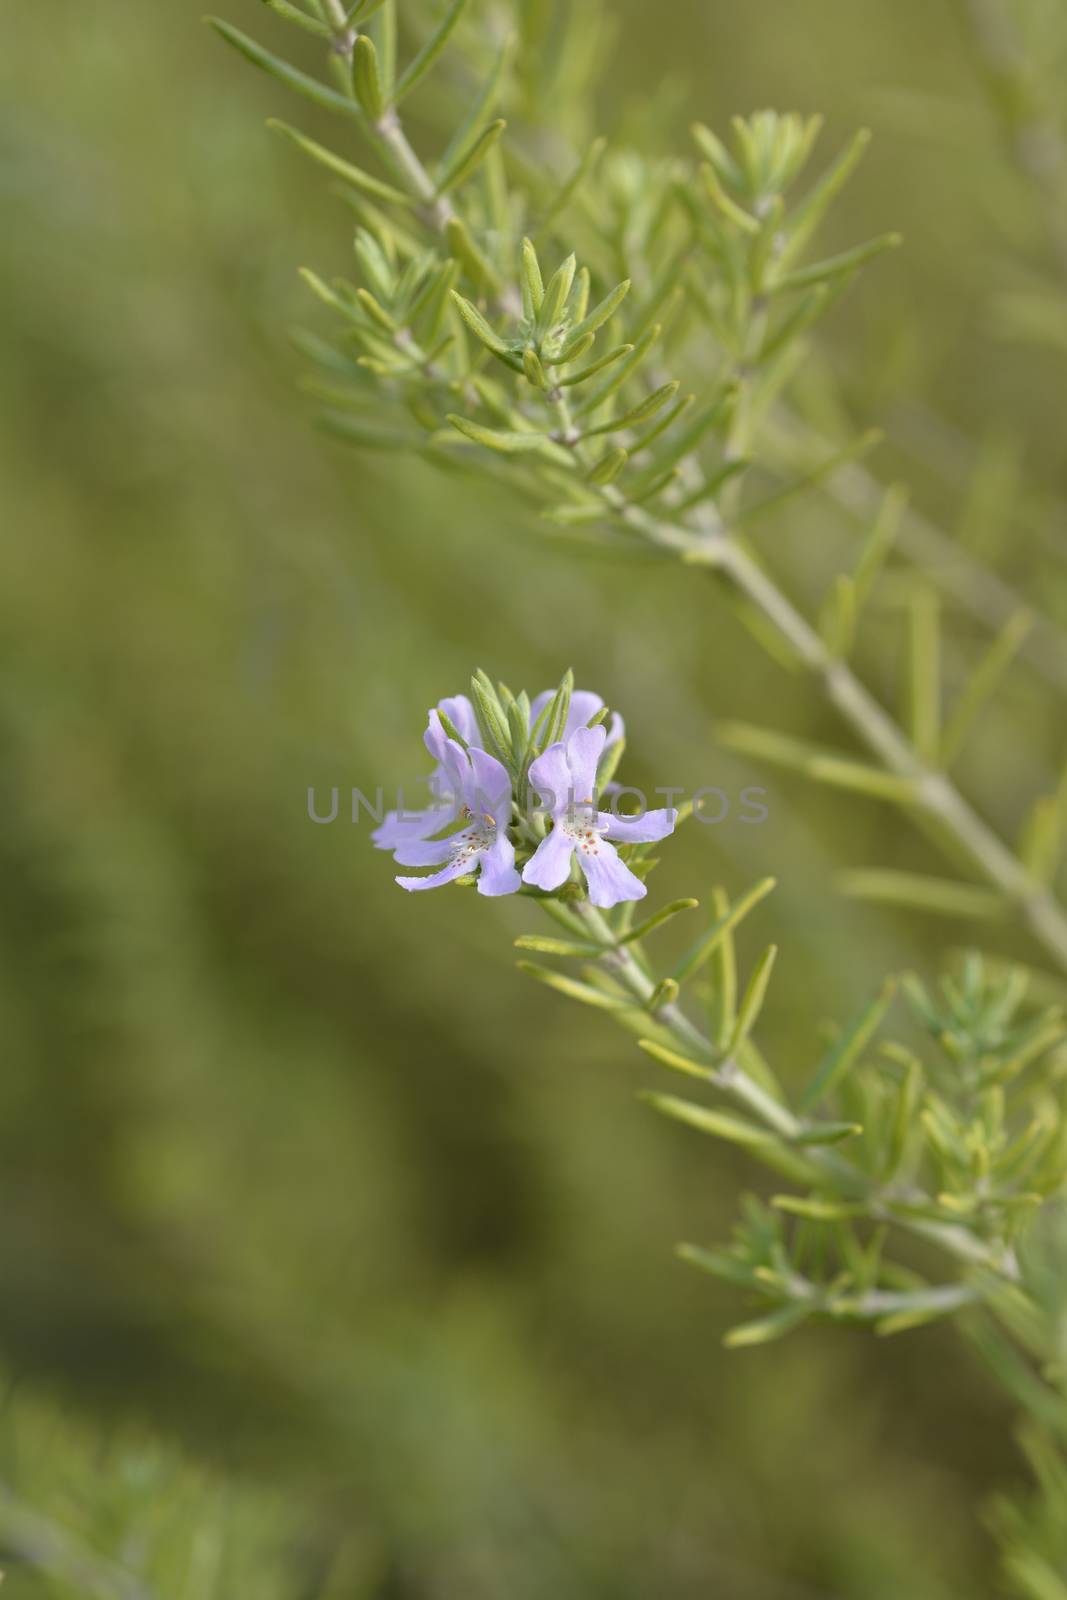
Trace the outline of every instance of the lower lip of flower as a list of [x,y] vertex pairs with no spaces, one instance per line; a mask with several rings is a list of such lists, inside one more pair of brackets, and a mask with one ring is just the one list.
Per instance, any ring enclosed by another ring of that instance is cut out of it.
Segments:
[[[573,843],[576,848],[586,854],[599,855],[599,846],[602,835],[600,830],[587,821],[581,822],[571,820],[561,824],[566,835]],[[582,804],[591,804],[590,801]]]
[[[468,829],[458,836],[452,847],[452,858],[456,861],[472,860],[490,847],[492,840],[489,826],[480,824]],[[492,825],[494,820],[486,815],[485,824]]]

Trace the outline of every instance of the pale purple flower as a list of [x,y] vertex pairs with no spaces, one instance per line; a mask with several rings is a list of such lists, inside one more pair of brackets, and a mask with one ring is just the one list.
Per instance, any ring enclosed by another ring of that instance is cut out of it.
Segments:
[[672,833],[678,816],[674,809],[653,810],[633,819],[595,810],[597,769],[608,737],[603,725],[592,729],[580,725],[566,740],[555,743],[530,765],[530,786],[540,795],[552,819],[552,829],[523,870],[523,881],[549,892],[562,886],[570,874],[572,857],[576,857],[587,882],[591,904],[604,910],[622,902],[640,899],[648,893],[645,885],[620,859],[612,841],[620,843],[653,842]]
[[436,888],[461,876],[478,872],[478,892],[489,897],[517,893],[522,883],[514,864],[515,850],[508,833],[512,809],[511,777],[501,763],[477,747],[465,752],[456,741],[446,738],[441,749],[441,759],[456,800],[455,818],[463,818],[464,826],[442,839],[406,842],[394,851],[397,863],[408,866],[437,866],[441,869],[427,877],[397,877],[396,881],[409,892]]
[[457,819],[462,804],[445,763],[445,748],[449,741],[442,726],[438,712],[442,710],[469,746],[480,747],[481,738],[472,704],[465,695],[443,699],[437,708],[430,711],[424,742],[436,764],[428,782],[432,805],[419,811],[396,811],[388,813],[372,835],[372,841],[378,849],[393,851],[407,844],[431,838]]

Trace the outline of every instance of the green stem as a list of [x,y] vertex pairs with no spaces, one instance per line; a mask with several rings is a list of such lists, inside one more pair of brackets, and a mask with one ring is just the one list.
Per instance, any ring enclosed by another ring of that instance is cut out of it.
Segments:
[[440,232],[456,214],[448,196],[439,196],[433,181],[407,137],[396,110],[390,107],[375,128],[391,165],[398,176],[407,183],[410,189],[428,209],[433,224]]
[[[1020,1274],[1013,1253],[1002,1246],[990,1246],[966,1230],[957,1226],[901,1216],[893,1209],[892,1200],[871,1186],[861,1172],[834,1152],[812,1146],[803,1153],[835,1185],[845,1184],[849,1199],[864,1203],[872,1220],[889,1223],[931,1241],[964,1265],[979,1265],[1014,1283]],[[671,1034],[681,1053],[707,1066],[709,1083],[744,1106],[768,1128],[792,1144],[804,1128],[799,1118],[772,1096],[734,1060],[723,1060],[708,1037],[695,1026],[677,1003],[671,1002],[650,1013],[650,1019]],[[592,942],[603,947],[602,964],[646,1010],[657,986],[643,966],[633,945],[617,946],[612,928],[601,912],[584,901],[571,908],[588,931]]]
[[716,513],[702,528],[689,529],[653,517],[605,491],[605,498],[614,513],[656,544],[676,550],[687,563],[706,566],[726,578],[759,611],[816,679],[830,702],[859,739],[888,771],[914,784],[916,801],[959,846],[987,882],[1018,908],[1033,935],[1062,970],[1067,971],[1067,913],[1051,891],[1036,882],[1022,862],[968,803],[943,771],[922,760],[900,728],[845,662],[831,653],[814,627],[750,554],[723,527]]

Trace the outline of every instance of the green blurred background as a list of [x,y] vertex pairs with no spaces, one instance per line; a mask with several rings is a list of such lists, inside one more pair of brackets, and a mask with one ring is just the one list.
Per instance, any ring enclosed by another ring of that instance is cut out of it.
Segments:
[[[893,964],[933,965],[942,932],[839,902],[827,889],[835,865],[923,861],[892,813],[769,779],[714,750],[713,718],[744,714],[837,739],[804,685],[781,678],[696,579],[575,556],[499,498],[407,463],[339,454],[310,428],[286,331],[309,314],[295,268],[340,266],[350,225],[342,207],[262,125],[285,96],[226,52],[190,3],[8,6],[0,129],[2,366],[0,370],[0,943],[0,1361],[0,1559],[13,1600],[59,1595],[448,1600],[725,1596],[735,1600],[940,1600],[992,1592],[977,1502],[1018,1474],[1007,1415],[943,1329],[884,1344],[824,1329],[765,1352],[726,1356],[718,1341],[739,1307],[670,1256],[676,1239],[721,1237],[750,1174],[722,1151],[654,1119],[635,1097],[653,1073],[623,1039],[515,972],[509,947],[532,913],[459,894],[405,897],[362,829],[308,823],[307,786],[373,787],[418,775],[425,707],[462,687],[475,664],[535,692],[569,666],[628,716],[634,782],[768,784],[768,824],[697,829],[667,854],[659,894],[734,890],[771,871],[782,885],[749,937],[784,947],[766,1040],[787,1079],[804,1076],[826,1017],[847,1009]],[[833,318],[805,402],[826,426],[886,424],[876,471],[912,478],[918,503],[1062,612],[1062,354],[1004,339],[998,299],[1047,273],[1044,218],[1005,152],[962,8],[948,0],[676,0],[657,14],[626,0],[599,118],[610,131],[631,98],[655,105],[648,137],[681,149],[692,115],[714,124],[764,104],[826,113],[831,143],[867,122],[877,143],[834,224],[843,241],[899,226],[908,247],[877,267]],[[1024,673],[1006,694],[995,735],[970,765],[991,815],[1012,826],[1054,759],[1056,720]],[[826,573],[856,531],[823,499],[767,530],[796,580]],[[278,40],[256,0],[228,0],[231,20]],[[961,627],[960,662],[981,643]]]

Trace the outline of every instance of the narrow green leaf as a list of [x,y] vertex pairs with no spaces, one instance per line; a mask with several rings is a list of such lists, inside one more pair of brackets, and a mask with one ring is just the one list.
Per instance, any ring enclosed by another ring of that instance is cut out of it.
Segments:
[[941,703],[941,671],[940,616],[938,598],[934,590],[923,588],[913,594],[909,608],[908,697],[908,727],[916,753],[925,761],[936,760],[940,739]]
[[816,782],[904,805],[915,804],[920,800],[919,790],[913,781],[823,750],[817,747],[770,730],[740,723],[724,723],[716,729],[719,742],[729,749],[795,771]]
[[288,0],[261,0],[265,5],[279,17],[320,38],[332,39],[332,31],[326,23],[309,15]]
[[[633,453],[644,452],[695,404],[696,395],[690,394],[683,396],[649,429],[634,442]],[[653,459],[642,476],[647,479],[653,476],[661,476],[665,471],[670,470],[685,452],[680,450],[675,455],[674,450],[677,440],[672,442],[672,451]]]
[[615,941],[620,946],[640,940],[682,912],[699,907],[699,900],[691,898],[683,898],[672,902],[626,933],[624,937]]
[[708,196],[722,215],[751,237],[757,235],[760,230],[759,222],[739,204],[730,197],[723,187],[713,166],[709,162],[701,166],[701,174]]
[[800,1097],[799,1104],[802,1110],[809,1110],[836,1090],[867,1048],[884,1019],[895,997],[897,985],[895,980],[888,980],[870,1003],[864,1007],[834,1042]]
[[627,413],[602,424],[585,430],[582,438],[590,438],[633,426],[645,420],[656,413],[674,397],[681,385],[675,380],[663,385]]
[[1064,843],[1064,821],[1058,795],[1039,796],[1031,808],[1021,832],[1019,849],[1020,857],[1035,882],[1051,886],[1056,878],[1062,858]]
[[862,158],[870,142],[871,133],[865,129],[858,132],[801,204],[794,209],[789,219],[787,238],[781,258],[784,265],[789,266],[798,256],[812,236],[834,200]]
[[746,185],[750,192],[757,194],[765,189],[764,161],[758,136],[758,118],[747,119],[735,114],[731,119],[731,126]]
[[362,328],[366,326],[365,319],[354,306],[340,296],[316,274],[308,268],[300,268],[299,273],[300,277],[318,299],[335,310],[358,327]]
[[948,1304],[917,1305],[913,1308],[902,1310],[879,1319],[875,1324],[874,1331],[879,1337],[890,1337],[903,1332],[913,1331],[954,1313],[959,1310],[959,1302]]
[[574,674],[571,668],[564,673],[555,695],[549,705],[543,728],[540,733],[534,730],[538,748],[546,748],[562,739],[568,720],[574,684]]
[[820,634],[830,654],[838,659],[845,660],[851,652],[855,638],[857,615],[856,593],[854,580],[846,574],[840,574],[834,579],[820,612],[819,627]]
[[436,189],[438,196],[444,195],[457,187],[469,178],[485,158],[507,126],[505,119],[498,119],[485,127],[467,151],[455,160],[454,164],[443,168],[438,177]]
[[865,1207],[834,1199],[818,1196],[775,1195],[770,1202],[775,1208],[788,1214],[815,1221],[845,1221],[866,1215]]
[[[596,344],[596,334],[586,334],[572,350],[569,360],[573,361],[584,355]],[[562,385],[571,384],[582,381],[583,374],[581,371],[574,376],[566,379],[557,377],[557,382]],[[550,358],[550,365],[558,369],[562,362],[557,358]],[[596,363],[597,368],[604,363]]]
[[808,1124],[800,1129],[795,1136],[794,1142],[805,1147],[837,1144],[849,1138],[858,1136],[864,1132],[862,1125],[852,1122],[827,1122]]
[[395,335],[398,329],[395,321],[368,290],[361,287],[356,292],[360,303],[371,317],[383,330],[391,335]]
[[471,694],[477,722],[488,752],[496,756],[506,765],[511,766],[511,738],[507,720],[495,691],[484,673],[477,672],[472,679]]
[[898,484],[887,489],[881,500],[878,511],[861,549],[854,576],[855,600],[857,619],[866,604],[896,540],[908,501],[907,489]]
[[705,156],[721,179],[737,189],[743,188],[744,180],[742,172],[725,146],[709,128],[699,123],[693,123],[691,127],[691,133]]
[[752,1287],[754,1275],[749,1264],[726,1250],[709,1250],[689,1244],[681,1244],[674,1249],[678,1258],[716,1277],[743,1287]]
[[769,284],[769,292],[773,294],[786,293],[808,288],[853,271],[887,250],[899,247],[902,242],[901,234],[892,233],[808,267],[784,274]]
[[437,714],[441,725],[447,737],[454,740],[465,750],[469,748],[467,742],[444,710],[438,706]]
[[826,311],[830,302],[830,287],[825,284],[820,284],[773,327],[769,329],[759,354],[759,364],[764,367],[800,339],[803,335]]
[[278,117],[272,117],[266,125],[278,132],[282,133],[321,166],[334,173],[360,192],[393,205],[410,206],[414,203],[408,195],[364,171],[362,166],[355,166],[350,162],[300,133],[285,122],[278,122]]
[[955,760],[980,714],[996,691],[1033,627],[1033,617],[1029,612],[1019,611],[1008,620],[971,676],[947,721],[941,741],[940,754],[943,764],[947,767]]
[[[736,912],[743,913],[744,895],[732,912],[726,890],[718,886],[712,893],[712,907],[715,917],[712,927],[710,952],[700,945],[686,959],[685,966],[696,957],[696,965],[709,961],[712,993],[707,1004],[713,1044],[724,1053],[737,1018],[737,950],[734,946],[733,921],[720,930],[720,924]],[[774,878],[765,878],[766,885],[773,886]]]
[[363,25],[369,21],[387,4],[389,0],[358,0],[348,11],[346,22],[350,26],[357,23]]
[[752,465],[751,458],[741,457],[733,460],[725,461],[675,507],[676,512],[681,513],[715,498],[727,484],[747,471]]
[[[400,296],[400,289],[395,270],[395,263],[373,234],[367,228],[357,228],[354,244],[354,252],[368,285],[382,301],[391,302]],[[407,279],[412,263],[403,275]]]
[[458,128],[443,155],[440,166],[442,171],[449,171],[463,159],[491,111],[496,99],[503,71],[511,49],[510,39],[501,48],[481,89],[474,97],[469,107],[467,115]]
[[494,265],[477,244],[465,223],[457,216],[452,216],[446,223],[445,234],[450,252],[456,257],[476,286],[483,286],[494,292],[500,291],[500,277]]
[[602,954],[604,947],[591,943],[581,943],[533,934],[525,934],[515,940],[515,948],[534,951],[540,953],[563,957],[579,958],[588,960]]
[[643,487],[639,488],[632,483],[628,487],[627,497],[628,504],[635,506],[644,506],[653,501],[671,485],[678,481],[680,474],[680,468],[670,467],[650,481],[646,481]]
[[587,475],[587,481],[598,486],[605,486],[615,481],[626,465],[629,459],[628,452],[622,448],[609,449],[598,461]]
[[542,391],[547,391],[550,386],[546,373],[536,350],[531,346],[527,346],[522,353],[522,359],[523,369],[528,382],[534,387]]
[[538,337],[544,338],[555,328],[563,314],[572,289],[577,269],[577,258],[572,252],[556,270],[544,291],[542,303],[537,322]]
[[713,1073],[711,1066],[693,1061],[678,1052],[649,1039],[638,1039],[639,1047],[659,1063],[683,1074],[707,1082],[712,1081]]
[[521,248],[520,271],[524,313],[528,320],[534,320],[540,312],[544,298],[544,288],[537,250],[529,237],[523,239]]
[[736,1021],[727,1048],[727,1055],[733,1056],[755,1027],[762,1009],[778,952],[777,946],[771,944],[764,952],[754,969],[740,1003]]
[[656,985],[648,999],[646,1008],[653,1015],[662,1009],[676,1002],[679,992],[679,986],[673,978],[663,977]]
[[896,1175],[907,1152],[908,1144],[921,1108],[924,1086],[924,1075],[921,1062],[915,1056],[909,1056],[905,1066],[903,1079],[897,1092],[886,1151],[883,1179],[888,1182]]
[[736,521],[746,524],[794,499],[803,493],[831,479],[843,466],[863,458],[883,440],[883,433],[877,429],[870,429],[854,441],[820,462],[811,470],[774,493],[745,508]]
[[626,297],[631,287],[631,280],[626,280],[614,288],[599,304],[571,329],[570,336],[559,357],[561,363],[567,362],[587,334],[594,333],[610,319]]
[[358,106],[342,94],[293,67],[259,45],[240,30],[216,17],[207,17],[207,21],[214,30],[253,64],[291,89],[324,108],[362,121]]
[[634,1010],[632,1003],[605,993],[591,986],[531,962],[521,961],[517,964],[519,969],[543,984],[570,998],[592,1007],[611,1011]]
[[551,454],[555,460],[561,457],[568,466],[571,458],[545,435],[532,432],[498,431],[490,429],[457,414],[449,414],[447,420],[459,432],[474,442],[500,453],[508,454],[533,452]]
[[464,322],[479,341],[496,356],[511,357],[513,353],[505,341],[497,335],[478,309],[467,299],[457,291],[451,290],[450,295]]
[[571,176],[567,179],[541,216],[537,231],[539,236],[544,234],[553,220],[564,210],[575,193],[592,171],[602,155],[607,143],[606,139],[598,137],[587,146]]
[[399,104],[421,80],[437,61],[453,31],[467,7],[469,0],[452,0],[452,3],[438,27],[419,51],[399,78],[394,95],[394,104]]
[[1010,903],[995,891],[965,883],[926,875],[890,870],[871,869],[850,871],[839,875],[836,881],[841,892],[851,898],[966,919],[999,920],[1009,912]]
[[733,1114],[725,1113],[669,1095],[647,1092],[639,1096],[656,1110],[697,1130],[753,1151],[779,1150],[784,1157],[788,1154],[775,1134]]
[[635,374],[647,357],[658,340],[662,331],[661,324],[651,324],[634,343],[626,354],[589,394],[582,396],[578,416],[592,415]]
[[786,1304],[764,1318],[735,1327],[725,1335],[723,1342],[727,1348],[736,1349],[758,1346],[776,1341],[786,1336],[809,1317],[812,1308],[803,1303]]
[[359,104],[373,124],[381,122],[385,109],[385,94],[377,51],[369,34],[361,33],[356,41],[352,56],[353,89]]
[[[568,310],[572,320],[572,326],[584,320],[588,312],[591,293],[591,275],[588,267],[582,266],[577,273]],[[587,330],[582,335],[582,340],[591,337],[595,339],[595,332],[590,335]]]
[[[721,910],[726,895],[720,890],[715,891],[716,918],[708,932],[699,939],[674,970],[673,975],[678,983],[682,984],[711,957],[728,938],[732,931],[776,886],[776,879],[767,878],[760,881],[739,898],[732,906],[728,904]],[[732,1017],[730,1027],[732,1032],[733,1022]]]
[[526,756],[529,734],[529,711],[528,702],[524,705],[515,700],[510,700],[507,706],[507,718],[511,741],[513,763],[516,771],[522,772]]
[[370,29],[378,54],[383,95],[383,100],[387,106],[391,104],[395,88],[397,51],[397,25],[396,0],[371,0],[371,5],[364,10],[359,21],[365,28],[370,17],[374,17],[374,26]]

